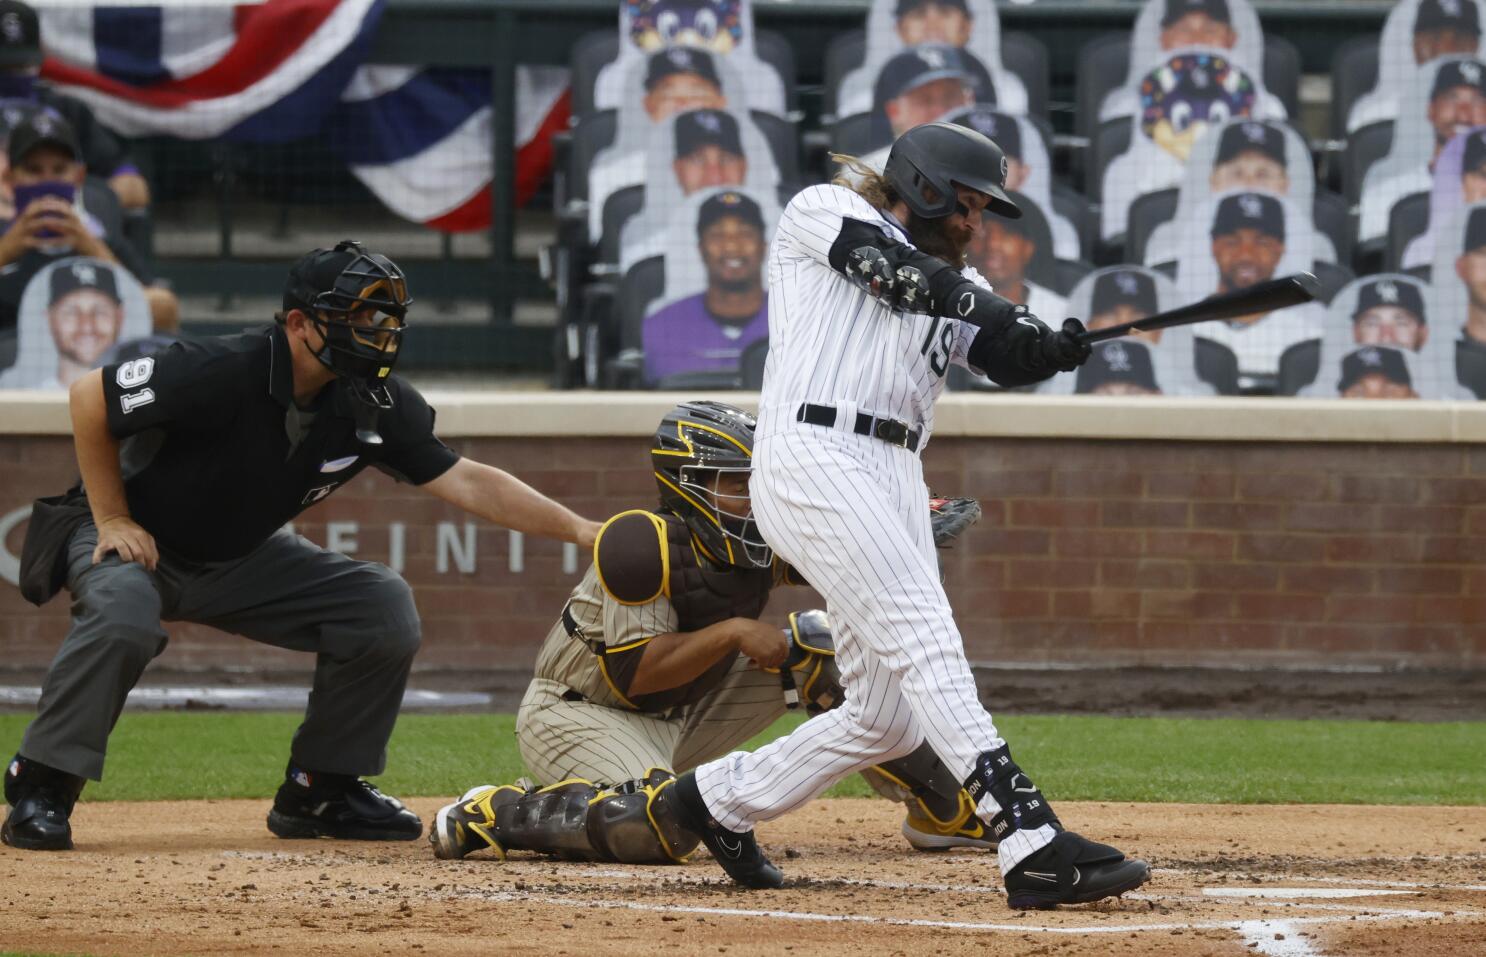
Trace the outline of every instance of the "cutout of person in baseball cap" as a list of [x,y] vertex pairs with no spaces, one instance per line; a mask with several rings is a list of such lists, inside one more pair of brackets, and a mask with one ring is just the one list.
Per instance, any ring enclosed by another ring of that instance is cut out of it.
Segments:
[[671,238],[665,260],[666,292],[648,312],[640,329],[646,382],[665,388],[678,377],[706,373],[718,374],[720,384],[729,384],[725,377],[737,374],[744,349],[769,335],[764,262],[779,210],[767,195],[751,195],[739,189],[724,188],[704,191],[690,197],[674,219],[668,233]]
[[1343,358],[1366,345],[1400,350],[1408,356],[1414,390],[1425,399],[1470,398],[1456,381],[1455,346],[1451,336],[1431,327],[1434,294],[1428,282],[1403,273],[1385,273],[1361,277],[1340,289],[1329,307],[1317,365],[1319,373],[1311,385],[1297,393],[1302,396],[1333,397]]
[[945,45],[959,50],[977,79],[977,102],[992,102],[1013,115],[1026,115],[1030,108],[1026,86],[1018,76],[1003,65],[1000,20],[992,0],[873,0],[867,19],[866,51],[862,65],[846,74],[835,92],[834,114],[843,117],[874,110],[877,81],[887,63],[909,48],[927,44]]
[[[1253,191],[1223,193],[1211,203],[1204,230],[1200,221],[1184,224],[1182,256],[1178,260],[1177,284],[1183,303],[1196,302],[1214,294],[1240,290],[1273,278],[1310,269],[1312,225],[1308,211],[1303,214],[1285,197]],[[1280,356],[1292,345],[1321,337],[1325,308],[1312,302],[1266,313],[1194,324],[1193,334],[1222,345],[1233,352],[1238,362],[1240,390],[1251,392],[1271,392],[1277,383]]]
[[[1467,391],[1459,397],[1486,399],[1486,203],[1478,203],[1456,210],[1443,225],[1436,248],[1432,274],[1433,301],[1428,310],[1434,321],[1429,343],[1453,351],[1453,383]],[[1429,373],[1436,374],[1441,370],[1431,365]]]
[[944,44],[924,44],[904,50],[884,64],[874,83],[871,139],[876,149],[862,158],[882,166],[893,140],[914,127],[938,120],[952,112],[977,103],[995,103],[995,91],[983,67],[958,48]]
[[1110,242],[1125,233],[1129,208],[1135,199],[1152,192],[1179,186],[1194,143],[1211,127],[1235,119],[1284,117],[1265,108],[1261,80],[1223,55],[1198,49],[1175,54],[1143,76],[1138,88],[1141,110],[1132,119],[1130,149],[1112,159],[1100,178],[1103,197],[1101,235]]
[[[669,48],[692,48],[728,62],[738,75],[747,79],[742,98],[734,101],[737,106],[784,116],[787,111],[786,82],[793,79],[781,77],[773,65],[758,57],[754,41],[754,21],[751,0],[623,0],[619,6],[619,56],[598,71],[592,92],[594,109],[620,109],[627,99],[626,84],[635,64]],[[575,114],[585,104],[575,102]]]
[[1486,124],[1486,59],[1452,56],[1439,58],[1415,74],[1411,85],[1402,96],[1389,152],[1365,173],[1359,201],[1358,241],[1367,242],[1386,236],[1389,215],[1396,201],[1415,193],[1430,191],[1433,185],[1433,170],[1447,143],[1456,135]]
[[[1212,126],[1195,141],[1181,180],[1176,214],[1168,222],[1157,225],[1148,237],[1142,258],[1146,265],[1154,266],[1177,261],[1180,249],[1181,224],[1202,216],[1213,195],[1236,190],[1252,190],[1284,196],[1302,213],[1313,209],[1315,193],[1315,176],[1308,144],[1295,129],[1283,120],[1235,119]],[[1324,233],[1313,229],[1313,255],[1316,260],[1336,262],[1335,243]]]
[[1377,346],[1365,346],[1346,355],[1341,362],[1341,374],[1336,384],[1337,394],[1344,399],[1419,399],[1419,395],[1414,389],[1408,358],[1401,350]]
[[661,126],[647,146],[643,204],[639,212],[622,225],[617,259],[623,272],[639,261],[664,252],[668,225],[689,195],[719,187],[736,187],[751,192],[777,192],[783,178],[768,143],[748,112],[734,110],[697,110],[680,113]]
[[1486,4],[1479,0],[1400,0],[1390,11],[1379,36],[1377,81],[1372,90],[1359,97],[1347,113],[1346,132],[1354,132],[1371,123],[1395,118],[1399,114],[1405,91],[1411,87],[1420,72],[1440,57],[1461,55],[1479,57],[1486,53],[1481,44],[1481,24],[1486,18]]
[[1075,378],[1075,393],[1085,395],[1151,396],[1163,394],[1156,378],[1149,345],[1125,339],[1115,339],[1094,344],[1090,359],[1078,371]]
[[[1238,66],[1250,77],[1264,76],[1264,49],[1263,34],[1257,14],[1249,0],[1146,0],[1132,27],[1127,73],[1109,92],[1099,106],[1099,119],[1103,121],[1138,114],[1141,109],[1140,85],[1147,73],[1179,52],[1202,52],[1220,56],[1227,62]],[[1287,114],[1279,99],[1263,91],[1260,115],[1282,118]]]
[[36,274],[26,286],[18,313],[16,362],[0,375],[0,389],[64,389],[98,365],[118,342],[149,335],[151,328],[150,312],[141,285],[122,267],[101,260],[81,257],[57,260]]

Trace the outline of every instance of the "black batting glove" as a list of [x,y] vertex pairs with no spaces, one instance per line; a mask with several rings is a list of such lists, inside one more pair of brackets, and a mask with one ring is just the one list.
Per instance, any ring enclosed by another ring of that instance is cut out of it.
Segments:
[[1046,328],[1040,342],[1040,349],[1043,360],[1048,366],[1062,372],[1072,372],[1085,363],[1091,355],[1091,346],[1077,337],[1086,331],[1082,322],[1075,318],[1069,318],[1064,321],[1061,330],[1055,331]]

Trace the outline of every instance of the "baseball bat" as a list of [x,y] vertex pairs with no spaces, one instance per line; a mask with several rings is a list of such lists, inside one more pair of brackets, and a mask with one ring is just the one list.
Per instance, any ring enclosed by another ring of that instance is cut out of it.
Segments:
[[1316,299],[1319,287],[1316,277],[1309,273],[1299,273],[1270,280],[1240,290],[1214,295],[1196,303],[1131,322],[1082,333],[1078,338],[1085,343],[1099,342],[1127,335],[1134,332],[1147,331],[1194,323],[1262,313],[1309,302]]

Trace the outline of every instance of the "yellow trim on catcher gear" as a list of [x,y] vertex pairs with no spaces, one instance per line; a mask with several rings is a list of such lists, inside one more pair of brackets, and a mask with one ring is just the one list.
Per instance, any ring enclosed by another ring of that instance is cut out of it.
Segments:
[[726,432],[699,422],[695,422],[678,418],[676,430],[678,440],[685,446],[685,450],[675,450],[652,448],[652,455],[664,455],[692,457],[695,453],[695,446],[693,440],[687,437],[684,430],[687,426],[716,435],[722,438],[735,446],[746,456],[751,460],[752,454],[751,449]]
[[664,851],[675,863],[686,863],[688,855],[677,856],[670,848],[670,842],[666,839],[662,830],[653,813],[653,806],[661,791],[674,784],[677,778],[673,777],[655,786],[647,786],[643,789],[647,795],[646,816]]
[[974,818],[978,833],[965,835],[972,839],[978,839],[985,834],[984,824],[974,815],[975,805],[968,792],[961,788],[958,795],[958,804],[955,817],[948,820],[941,819],[934,815],[923,800],[913,793],[913,788],[908,782],[881,766],[871,766],[867,771],[878,774],[906,790],[918,806],[924,817],[942,834],[954,834],[964,827],[969,819]]
[[608,672],[606,660],[606,652],[596,655],[601,675],[611,691],[625,707],[633,711],[640,711],[639,707],[620,690]]
[[[793,641],[801,648],[809,652],[820,655],[828,655],[835,658],[834,647],[828,649],[815,647],[802,640],[798,624],[798,617],[802,612],[792,612],[787,616]],[[821,613],[826,621],[827,633],[830,633],[830,623],[828,615]]]
[[[593,548],[593,563],[599,584],[606,594],[620,604],[633,607],[650,603],[662,595],[670,596],[669,582],[670,562],[666,524],[663,519],[646,510],[640,509],[630,509],[614,515],[603,524],[596,536]],[[608,585],[604,578],[602,565],[599,559],[599,546],[604,534],[608,531],[611,525],[620,519],[633,514],[644,515],[651,523],[656,533],[662,568],[659,587],[656,592],[647,598],[635,601],[626,601],[618,597]]]

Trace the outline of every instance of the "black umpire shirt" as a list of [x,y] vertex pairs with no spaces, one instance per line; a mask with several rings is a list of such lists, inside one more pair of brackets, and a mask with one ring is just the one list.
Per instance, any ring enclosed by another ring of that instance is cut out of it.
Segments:
[[441,476],[460,458],[433,434],[434,413],[414,387],[394,375],[386,381],[395,406],[381,413],[377,427],[385,442],[380,446],[363,445],[355,437],[355,400],[337,379],[320,393],[312,409],[302,411],[294,404],[290,345],[282,329],[177,342],[161,353],[102,367],[109,431],[119,439],[127,499],[133,519],[149,532],[165,552],[193,561],[225,561],[248,554],[284,524],[371,465],[402,481],[420,485]]

